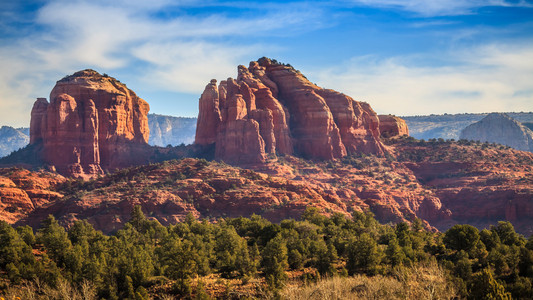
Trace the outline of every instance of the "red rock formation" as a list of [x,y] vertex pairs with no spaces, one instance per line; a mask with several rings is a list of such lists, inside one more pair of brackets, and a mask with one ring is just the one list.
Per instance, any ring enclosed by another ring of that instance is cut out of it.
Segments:
[[388,137],[401,136],[405,135],[409,136],[409,130],[405,120],[402,119],[393,115],[379,115],[379,129],[382,137]]
[[38,98],[34,104],[31,112],[30,129],[30,144],[33,144],[39,141],[42,141],[43,136],[42,135],[42,125],[44,117],[45,117],[48,105],[48,101],[44,98]]
[[196,142],[199,144],[210,144],[215,142],[217,129],[221,121],[221,118],[219,106],[219,93],[216,84],[216,80],[212,80],[206,87],[200,98],[199,105],[199,112],[196,131]]
[[143,151],[147,144],[149,132],[148,127],[148,117],[149,105],[123,84],[111,77],[103,76],[92,70],[84,70],[68,76],[57,82],[50,95],[50,104],[44,98],[40,98],[35,102],[32,112],[30,131],[30,144],[43,142],[43,157],[46,162],[55,166],[59,173],[71,176],[91,176],[104,173],[102,169],[113,169],[134,164],[138,159],[137,154]]
[[[273,62],[266,58],[251,62],[248,68],[239,65],[237,80],[230,79],[221,82],[217,90],[213,79],[201,96],[199,118],[195,143],[201,145],[215,144],[216,158],[233,163],[244,164],[265,162],[265,153],[298,154],[307,158],[330,159],[342,157],[350,153],[371,153],[381,155],[386,151],[379,138],[379,121],[377,116],[367,103],[358,102],[339,92],[323,89],[311,83],[300,73],[291,67]],[[250,142],[254,147],[242,147]],[[243,125],[251,122],[259,126]],[[235,122],[242,125],[230,125]],[[246,151],[257,151],[252,154]]]

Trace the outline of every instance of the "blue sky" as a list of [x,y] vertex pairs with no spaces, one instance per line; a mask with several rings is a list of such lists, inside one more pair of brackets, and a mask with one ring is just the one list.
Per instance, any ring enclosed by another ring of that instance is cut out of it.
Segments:
[[151,112],[179,116],[197,116],[198,99],[206,84],[213,78],[220,80],[236,76],[237,65],[266,56],[292,65],[320,86],[344,92],[357,100],[369,102],[377,113],[404,115],[505,111],[533,111],[533,0],[354,0],[322,1],[249,1],[91,0],[35,0],[31,1],[2,1],[0,7],[0,125],[28,126],[32,104],[37,97],[47,97],[57,80],[78,70],[91,68],[118,78],[151,104]]

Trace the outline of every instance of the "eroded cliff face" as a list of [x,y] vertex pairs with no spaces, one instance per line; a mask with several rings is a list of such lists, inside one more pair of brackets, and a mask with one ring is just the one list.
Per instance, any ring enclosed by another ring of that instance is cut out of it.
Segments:
[[211,80],[200,99],[199,114],[195,143],[201,145],[215,144],[215,158],[234,164],[252,164],[265,162],[267,155],[284,154],[290,155],[295,154],[306,158],[327,159],[339,158],[351,153],[369,153],[381,155],[386,151],[380,140],[379,118],[367,103],[356,101],[344,94],[316,86],[291,66],[276,63],[264,57],[258,60],[250,62],[249,67],[239,66],[237,79],[229,78],[218,85],[216,80]]
[[111,77],[101,75],[93,70],[83,70],[66,77],[57,82],[50,95],[50,103],[44,98],[38,98],[34,105],[31,115],[30,134],[30,144],[43,143],[43,158],[45,162],[55,167],[59,173],[70,176],[81,177],[92,176],[103,173],[103,170],[110,170],[135,164],[136,160],[141,159],[137,155],[146,147],[149,135],[148,118],[149,105],[123,84]]

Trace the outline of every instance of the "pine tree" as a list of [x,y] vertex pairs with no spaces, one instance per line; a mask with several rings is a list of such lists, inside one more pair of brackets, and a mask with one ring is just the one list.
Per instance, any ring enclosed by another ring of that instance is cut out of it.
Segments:
[[402,249],[399,245],[398,241],[395,237],[391,239],[390,239],[386,249],[385,251],[387,262],[393,266],[395,266],[403,264],[403,263],[406,258],[405,254]]
[[38,232],[38,240],[43,243],[49,254],[52,259],[57,263],[59,267],[63,267],[65,264],[66,256],[72,245],[70,241],[64,228],[60,226],[56,219],[51,215],[49,215],[48,218],[43,221],[41,228]]
[[287,258],[287,248],[283,239],[281,235],[277,235],[277,236],[268,242],[263,251],[263,267],[266,279],[268,284],[271,289],[276,290],[282,288],[287,277],[285,270],[288,266]]
[[378,248],[376,241],[367,233],[363,233],[356,239],[349,243],[347,250],[348,254],[347,269],[350,275],[360,272],[371,274],[375,273],[377,265],[381,262],[381,253]]
[[468,298],[478,300],[510,300],[511,298],[510,294],[506,292],[504,286],[497,282],[494,278],[491,271],[488,269],[483,269],[483,270],[473,275],[469,290],[469,294]]

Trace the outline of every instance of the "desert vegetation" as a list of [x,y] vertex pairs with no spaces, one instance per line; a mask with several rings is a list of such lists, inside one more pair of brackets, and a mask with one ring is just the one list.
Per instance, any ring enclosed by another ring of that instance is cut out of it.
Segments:
[[486,299],[533,298],[533,239],[518,235],[510,223],[502,222],[481,231],[470,225],[455,225],[443,234],[426,231],[418,218],[411,224],[382,225],[376,221],[371,213],[354,212],[351,218],[337,213],[327,217],[314,208],[307,209],[299,220],[287,219],[275,224],[259,216],[219,219],[214,222],[195,219],[191,214],[181,223],[165,226],[145,216],[138,205],[132,213],[130,221],[121,229],[110,235],[97,231],[86,221],[77,221],[67,231],[50,215],[36,232],[29,226],[15,227],[0,221],[0,295],[5,299],[161,299],[187,298],[202,299],[214,298],[351,299],[450,299],[455,298]]

